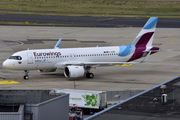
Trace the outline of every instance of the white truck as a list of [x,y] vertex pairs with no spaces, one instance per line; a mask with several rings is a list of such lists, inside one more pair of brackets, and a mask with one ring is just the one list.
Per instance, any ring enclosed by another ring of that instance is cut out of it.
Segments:
[[106,92],[104,91],[97,91],[83,90],[67,89],[51,89],[54,90],[54,93],[65,93],[69,94],[69,106],[74,107],[72,106],[77,106],[77,107],[82,109],[84,114],[88,113],[92,113],[102,110],[107,107],[106,94]]

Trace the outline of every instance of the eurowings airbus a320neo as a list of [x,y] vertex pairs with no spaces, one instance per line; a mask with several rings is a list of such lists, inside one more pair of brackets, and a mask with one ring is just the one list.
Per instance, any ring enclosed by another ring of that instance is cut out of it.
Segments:
[[[100,47],[77,48],[73,48],[59,49],[59,46],[61,42],[61,37],[60,39],[55,46],[54,49],[46,49],[30,50],[26,50],[14,53],[11,57],[3,62],[3,66],[8,69],[15,70],[24,70],[25,72],[24,79],[29,79],[28,72],[29,74],[29,70],[38,70],[41,72],[53,72],[57,70],[58,69],[63,69],[65,77],[70,78],[83,77],[85,74],[87,78],[93,78],[94,74],[90,72],[91,68],[102,66],[120,64],[118,65],[129,64],[133,64],[140,63],[146,61],[149,56],[150,55],[159,51],[160,51],[160,48],[152,46],[153,39],[158,17],[151,17],[137,36],[132,43],[126,46],[122,46]],[[133,62],[131,61],[136,60],[143,57],[145,57],[142,61],[138,62]]]

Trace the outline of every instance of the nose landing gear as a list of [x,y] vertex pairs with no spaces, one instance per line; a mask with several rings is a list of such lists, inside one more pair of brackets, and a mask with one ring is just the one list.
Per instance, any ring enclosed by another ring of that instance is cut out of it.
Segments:
[[30,79],[29,78],[28,73],[30,72],[27,70],[25,70],[25,74],[23,78],[26,80]]

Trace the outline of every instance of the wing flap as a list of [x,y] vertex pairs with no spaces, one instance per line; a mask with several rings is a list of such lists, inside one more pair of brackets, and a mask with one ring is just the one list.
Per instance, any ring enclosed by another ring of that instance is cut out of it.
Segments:
[[98,65],[96,64],[101,65],[113,65],[120,64],[118,65],[129,64],[136,64],[140,62],[84,62],[85,65]]
[[59,62],[54,66],[57,68],[61,68],[62,69],[66,66],[70,65],[74,65],[87,66],[95,67],[102,66],[115,65],[119,65],[132,64],[136,64],[141,62],[89,62],[75,61],[69,61],[67,62]]

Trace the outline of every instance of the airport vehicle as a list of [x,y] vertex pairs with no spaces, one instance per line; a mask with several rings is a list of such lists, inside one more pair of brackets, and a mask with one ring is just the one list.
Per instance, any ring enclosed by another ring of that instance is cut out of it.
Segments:
[[106,92],[104,91],[97,91],[83,90],[67,89],[51,89],[51,93],[64,93],[69,94],[69,106],[72,107],[76,107],[81,109],[82,111],[83,109],[83,113],[87,113],[89,114],[91,112],[97,112],[101,110],[102,110],[107,107],[106,94]]
[[[55,46],[54,49],[48,49],[26,50],[14,53],[11,57],[3,62],[3,66],[8,69],[17,70],[24,70],[25,72],[24,79],[29,79],[28,72],[29,74],[29,70],[38,70],[41,72],[53,72],[57,70],[55,69],[63,69],[65,77],[70,78],[83,77],[85,74],[87,78],[93,78],[94,74],[89,71],[93,68],[95,68],[101,66],[115,65],[117,64],[121,65],[126,64],[132,64],[141,63],[147,60],[149,56],[150,55],[159,51],[161,49],[160,48],[152,46],[154,35],[158,18],[159,17],[151,17],[147,22],[140,32],[137,36],[132,43],[126,46],[121,46],[99,47],[77,48],[73,48],[59,49],[59,48],[61,41],[61,37],[60,39]],[[145,57],[142,61],[138,62],[133,62],[133,61],[143,57]]]

